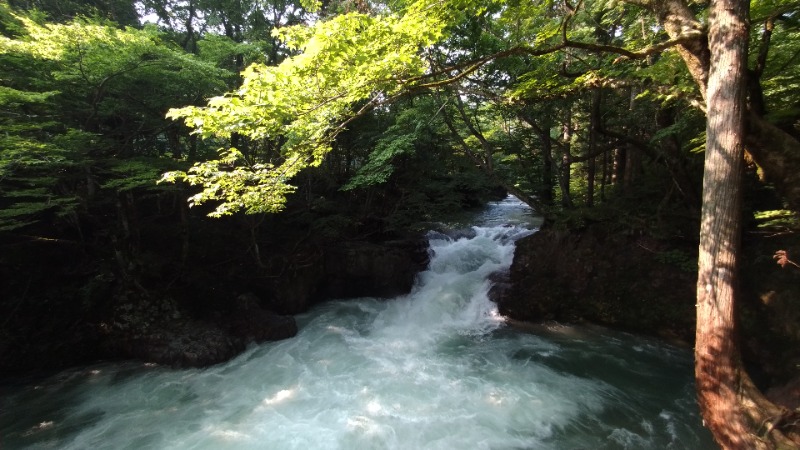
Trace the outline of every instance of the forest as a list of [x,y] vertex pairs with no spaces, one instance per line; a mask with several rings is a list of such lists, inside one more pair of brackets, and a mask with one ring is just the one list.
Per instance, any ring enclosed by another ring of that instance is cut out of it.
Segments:
[[510,273],[498,275],[494,293],[502,314],[524,321],[589,322],[674,340],[694,349],[697,397],[704,424],[722,449],[800,448],[800,169],[800,5],[790,0],[401,0],[377,3],[368,0],[0,0],[0,370],[11,376],[50,371],[101,359],[138,358],[178,367],[211,365],[230,359],[252,343],[289,337],[298,332],[293,316],[328,298],[390,297],[407,291],[429,260],[423,233],[458,214],[512,194],[542,216],[542,230],[520,242]]

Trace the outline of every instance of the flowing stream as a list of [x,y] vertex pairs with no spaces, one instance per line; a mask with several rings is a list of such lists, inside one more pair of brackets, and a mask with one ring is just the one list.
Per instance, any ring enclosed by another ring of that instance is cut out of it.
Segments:
[[715,449],[701,422],[695,402],[690,352],[648,339],[601,329],[554,326],[521,330],[507,326],[487,297],[489,274],[510,266],[515,239],[531,233],[529,210],[512,198],[490,205],[475,226],[455,237],[430,232],[431,262],[410,294],[388,301],[369,298],[326,303],[298,317],[299,334],[293,339],[254,346],[232,361],[206,369],[174,370],[139,363],[103,364],[66,371],[38,383],[0,386],[0,449],[23,448],[94,449],[652,449]]

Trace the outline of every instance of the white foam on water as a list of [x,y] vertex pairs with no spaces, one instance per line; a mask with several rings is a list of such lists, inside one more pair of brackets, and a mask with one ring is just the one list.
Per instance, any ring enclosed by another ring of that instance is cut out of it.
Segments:
[[253,347],[229,363],[202,370],[172,370],[108,365],[72,374],[44,391],[60,393],[55,410],[41,406],[48,398],[29,389],[3,404],[18,410],[31,407],[28,419],[8,420],[9,414],[0,415],[0,436],[6,436],[6,448],[20,447],[78,449],[438,449],[689,448],[705,448],[691,394],[691,372],[686,354],[657,344],[637,344],[624,336],[581,333],[580,340],[568,335],[539,336],[507,328],[488,296],[490,274],[510,267],[515,240],[532,232],[518,223],[507,224],[496,210],[520,210],[520,203],[509,199],[490,208],[487,225],[474,227],[468,237],[450,238],[440,235],[432,236],[430,269],[420,274],[412,293],[389,301],[366,299],[329,302],[298,318],[301,330],[295,338]]

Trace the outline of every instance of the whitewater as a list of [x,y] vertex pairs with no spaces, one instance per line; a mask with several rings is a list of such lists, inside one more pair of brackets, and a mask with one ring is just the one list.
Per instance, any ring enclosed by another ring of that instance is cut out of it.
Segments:
[[512,197],[488,206],[471,227],[429,233],[431,261],[409,294],[389,300],[368,298],[328,301],[297,317],[300,332],[292,339],[254,346],[230,362],[203,369],[174,370],[145,363],[106,363],[68,370],[47,379],[1,386],[0,448],[115,449],[708,449],[716,448],[701,423],[695,401],[690,352],[652,339],[596,328],[549,324],[522,329],[508,325],[488,296],[491,275],[509,268],[516,240],[535,231],[535,219],[527,207]]

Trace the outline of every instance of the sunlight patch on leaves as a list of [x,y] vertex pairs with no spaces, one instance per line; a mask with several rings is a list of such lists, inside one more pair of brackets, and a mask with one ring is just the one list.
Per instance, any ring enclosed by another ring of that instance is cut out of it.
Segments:
[[402,15],[390,14],[373,16],[357,13],[344,14],[312,25],[298,25],[275,30],[273,34],[299,53],[276,66],[253,64],[242,72],[243,82],[237,91],[213,98],[203,107],[192,106],[170,110],[168,117],[182,120],[204,137],[229,138],[236,134],[255,140],[270,140],[281,143],[280,156],[263,162],[247,158],[237,149],[222,149],[220,159],[198,163],[187,172],[170,172],[161,181],[183,180],[204,189],[189,200],[193,205],[212,201],[221,202],[212,215],[219,216],[241,211],[248,213],[275,212],[283,208],[286,194],[295,191],[290,179],[305,167],[318,166],[330,151],[332,142],[361,107],[378,104],[410,86],[410,80],[423,74],[428,67],[418,51],[441,39],[445,25],[442,8],[438,3],[415,2]]

